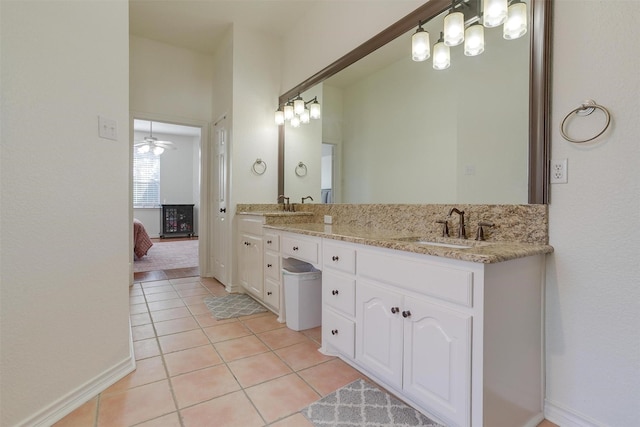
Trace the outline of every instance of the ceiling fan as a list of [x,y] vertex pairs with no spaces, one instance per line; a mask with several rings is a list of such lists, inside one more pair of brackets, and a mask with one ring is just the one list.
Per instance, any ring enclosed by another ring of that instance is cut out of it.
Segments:
[[134,141],[134,147],[136,147],[138,152],[142,154],[152,151],[156,155],[161,155],[166,149],[177,150],[173,142],[169,141],[158,140],[157,138],[153,137],[152,128],[153,122],[150,122],[150,135],[146,137],[141,141]]

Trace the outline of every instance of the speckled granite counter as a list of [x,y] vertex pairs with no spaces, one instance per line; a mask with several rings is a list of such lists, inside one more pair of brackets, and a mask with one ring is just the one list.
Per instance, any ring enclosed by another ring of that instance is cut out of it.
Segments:
[[[377,230],[366,229],[346,226],[310,223],[265,225],[266,228],[348,242],[416,253],[480,263],[495,263],[528,256],[549,253],[553,252],[553,247],[545,244],[535,244],[499,241],[490,241],[480,242],[470,239],[437,238]],[[423,239],[433,242],[441,242],[469,246],[463,249],[437,246],[416,243],[415,240]],[[405,241],[410,239],[415,241]]]

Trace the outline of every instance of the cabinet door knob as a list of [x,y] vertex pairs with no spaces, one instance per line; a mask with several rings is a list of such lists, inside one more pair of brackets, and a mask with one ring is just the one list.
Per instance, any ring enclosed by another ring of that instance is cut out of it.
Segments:
[[226,208],[220,208],[220,213],[226,213]]
[[391,313],[394,314],[395,314],[399,312],[399,308],[397,307],[392,307],[391,309]]
[[266,244],[267,243],[268,244],[272,244],[272,240],[267,240]]
[[337,290],[332,290],[332,295],[338,295],[339,293],[339,291]]
[[411,316],[411,314],[409,310],[402,312],[402,316],[405,318],[407,318]]
[[338,334],[338,330],[337,329],[333,329],[331,332],[332,335],[336,335]]
[[269,291],[267,293],[268,296],[272,295],[272,293],[273,292]]
[[292,249],[294,250],[292,251],[296,251],[300,249],[296,246],[295,245]]
[[339,259],[339,257],[337,256],[332,256],[332,260],[334,261],[338,261]]
[[267,267],[270,268],[272,267],[272,264],[267,264]]

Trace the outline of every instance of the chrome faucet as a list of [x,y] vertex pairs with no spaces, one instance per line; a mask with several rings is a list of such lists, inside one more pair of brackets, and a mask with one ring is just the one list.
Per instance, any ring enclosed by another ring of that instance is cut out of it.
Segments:
[[312,196],[308,195],[310,196],[302,197],[301,203],[304,204],[304,202],[306,199],[310,199],[312,202],[313,200]]
[[460,211],[460,210],[454,207],[449,212],[448,216],[451,217],[452,213],[456,212],[459,216],[458,234],[458,238],[465,239],[466,239],[466,235],[464,219],[464,211]]
[[290,210],[290,204],[289,202],[290,198],[285,196],[286,195],[282,195],[278,196],[277,202],[280,202],[281,198],[283,200],[284,204],[283,210],[286,212],[289,212]]

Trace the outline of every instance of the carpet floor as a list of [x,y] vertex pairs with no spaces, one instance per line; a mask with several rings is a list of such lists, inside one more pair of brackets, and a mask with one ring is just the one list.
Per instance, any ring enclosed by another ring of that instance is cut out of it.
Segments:
[[183,268],[198,267],[199,263],[198,254],[198,239],[192,240],[166,241],[155,242],[146,255],[140,259],[134,259],[134,273],[162,270],[178,269]]

